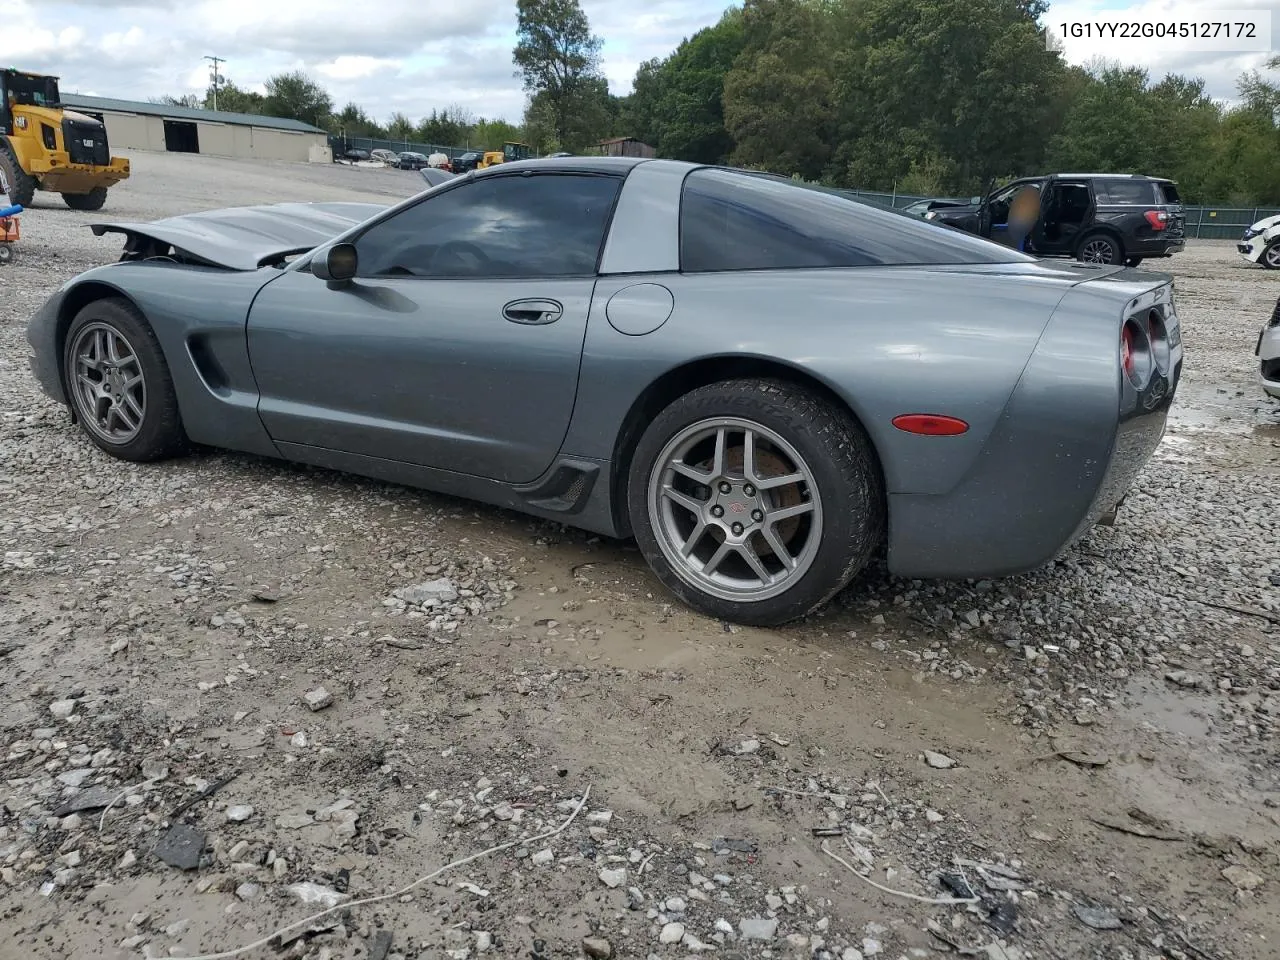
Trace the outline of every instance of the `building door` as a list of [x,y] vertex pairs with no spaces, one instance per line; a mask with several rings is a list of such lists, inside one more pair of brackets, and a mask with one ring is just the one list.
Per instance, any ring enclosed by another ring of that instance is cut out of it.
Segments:
[[165,119],[163,123],[166,148],[169,152],[176,152],[199,153],[199,143],[197,125],[193,122],[188,122]]

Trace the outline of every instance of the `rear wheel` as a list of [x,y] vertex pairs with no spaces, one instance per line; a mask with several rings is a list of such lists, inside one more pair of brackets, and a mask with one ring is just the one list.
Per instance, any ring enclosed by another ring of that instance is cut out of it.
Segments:
[[102,208],[107,197],[107,187],[98,187],[85,194],[62,194],[62,198],[69,208],[80,211],[95,211]]
[[781,381],[742,379],[703,386],[675,400],[650,425],[639,442],[629,472],[627,497],[630,520],[642,553],[661,581],[688,605],[709,616],[753,625],[778,625],[802,616],[828,602],[866,563],[884,531],[884,492],[871,444],[859,425],[848,415],[807,390]]
[[8,144],[0,141],[0,169],[3,169],[4,178],[8,185],[10,199],[14,204],[26,207],[32,203],[37,185],[35,178],[24,172]]
[[15,255],[11,244],[0,242],[0,264],[5,264],[13,262]]
[[159,342],[141,312],[127,300],[112,298],[92,302],[80,310],[72,322],[64,342],[64,378],[80,426],[99,447],[118,459],[134,461],[158,460],[185,452],[188,446],[172,381]]
[[1122,251],[1118,242],[1112,237],[1104,233],[1094,233],[1088,235],[1081,241],[1077,256],[1081,262],[1112,265],[1120,263],[1122,259]]

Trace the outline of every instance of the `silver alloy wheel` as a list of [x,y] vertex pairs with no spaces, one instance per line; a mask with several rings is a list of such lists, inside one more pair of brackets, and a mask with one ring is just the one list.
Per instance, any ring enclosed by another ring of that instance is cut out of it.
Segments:
[[1086,243],[1082,253],[1082,258],[1085,262],[1103,264],[1109,263],[1113,245],[1109,240],[1102,238],[1097,238]]
[[1280,242],[1276,242],[1268,246],[1264,251],[1264,257],[1267,265],[1274,269],[1280,269]]
[[73,400],[82,421],[98,438],[109,444],[124,445],[135,437],[143,424],[146,405],[146,383],[136,352],[126,338],[115,327],[95,321],[79,331],[70,352],[72,367],[70,374]]
[[823,514],[820,494],[812,472],[794,447],[769,428],[744,418],[721,417],[699,421],[678,432],[665,446],[651,469],[646,499],[650,524],[663,555],[682,579],[702,592],[726,601],[762,601],[783,593],[806,574],[815,559],[822,538]]

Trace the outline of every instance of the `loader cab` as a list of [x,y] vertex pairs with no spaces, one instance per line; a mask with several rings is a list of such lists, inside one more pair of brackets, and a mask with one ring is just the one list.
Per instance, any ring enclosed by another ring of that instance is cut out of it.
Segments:
[[527,144],[516,142],[506,142],[503,146],[503,162],[512,162],[529,159],[532,155],[532,148]]
[[32,74],[10,69],[0,70],[0,134],[11,134],[14,130],[14,107],[29,106],[44,108],[56,108],[60,106],[60,97],[57,77]]

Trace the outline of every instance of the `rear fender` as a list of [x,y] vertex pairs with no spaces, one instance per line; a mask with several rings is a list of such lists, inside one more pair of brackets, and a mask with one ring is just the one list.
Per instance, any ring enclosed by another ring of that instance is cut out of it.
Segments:
[[[1118,501],[1159,442],[1181,368],[1180,336],[1168,281],[1160,276],[1124,270],[1100,275],[1100,279],[1074,287],[1059,304],[992,433],[960,483],[942,495],[891,495],[888,565],[895,575],[922,578],[1005,576],[1038,568],[1060,554]],[[1138,390],[1121,375],[1120,329],[1128,314],[1159,304],[1169,305],[1171,338],[1180,340],[1172,355],[1168,381],[1161,387],[1154,380]]]

